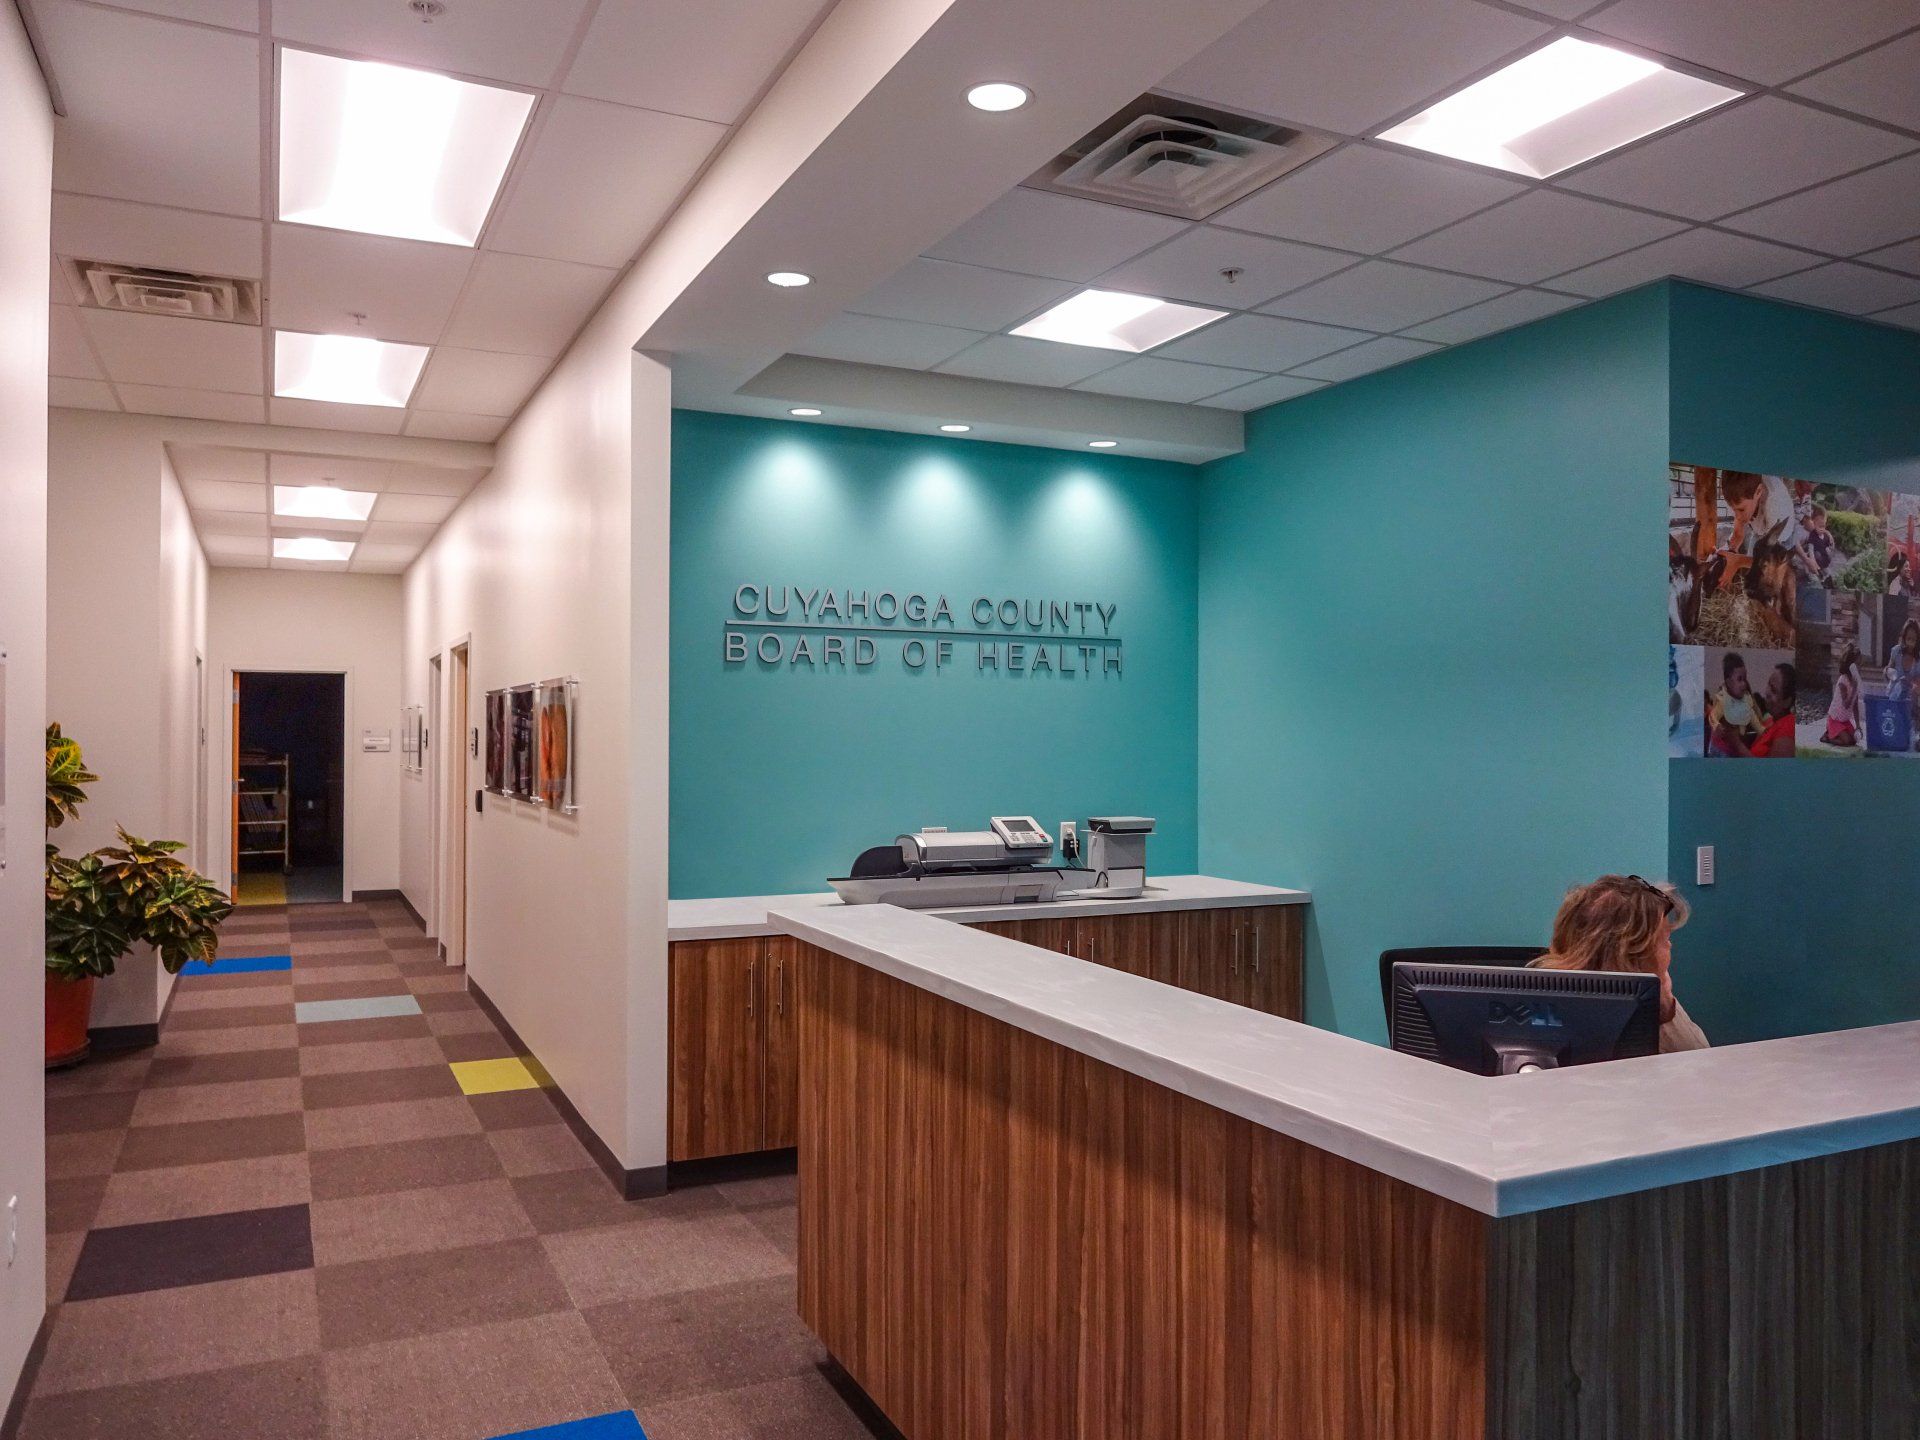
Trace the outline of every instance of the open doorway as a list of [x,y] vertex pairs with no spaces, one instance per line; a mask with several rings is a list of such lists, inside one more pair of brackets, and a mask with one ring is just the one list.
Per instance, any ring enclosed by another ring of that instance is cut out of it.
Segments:
[[232,842],[234,896],[240,905],[337,902],[345,898],[345,677],[342,673],[235,672],[235,806]]

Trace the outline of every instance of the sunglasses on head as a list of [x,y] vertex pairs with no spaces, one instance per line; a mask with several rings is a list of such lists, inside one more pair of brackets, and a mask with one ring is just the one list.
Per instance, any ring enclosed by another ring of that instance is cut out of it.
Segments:
[[1662,905],[1663,916],[1673,913],[1675,901],[1673,896],[1663,888],[1637,874],[1631,874],[1627,878],[1658,898]]

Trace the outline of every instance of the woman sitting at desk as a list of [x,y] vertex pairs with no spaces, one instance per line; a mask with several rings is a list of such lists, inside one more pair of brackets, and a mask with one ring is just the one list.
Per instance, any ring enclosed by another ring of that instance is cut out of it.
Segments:
[[1708,1048],[1710,1041],[1679,1004],[1671,986],[1672,932],[1684,924],[1689,914],[1684,900],[1668,887],[1658,886],[1635,875],[1609,875],[1570,890],[1555,919],[1549,951],[1530,963],[1538,968],[1653,973],[1659,976],[1662,1002],[1661,1053]]

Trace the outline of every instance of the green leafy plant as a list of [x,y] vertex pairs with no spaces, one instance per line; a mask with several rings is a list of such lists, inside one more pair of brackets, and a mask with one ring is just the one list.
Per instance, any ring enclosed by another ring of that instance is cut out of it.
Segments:
[[73,818],[86,798],[85,787],[100,778],[85,769],[81,749],[77,742],[62,735],[60,725],[48,724],[46,731],[46,828],[57,829],[66,819]]
[[[183,842],[143,840],[119,828],[119,843],[75,858],[63,857],[52,843],[47,846],[46,893],[46,963],[50,975],[69,980],[112,975],[118,960],[139,943],[151,944],[165,969],[175,974],[192,960],[211,960],[216,952],[218,927],[232,911],[231,901],[218,887],[176,857]],[[98,779],[84,769],[79,746],[50,725],[47,734],[47,811],[50,830],[74,816],[85,797],[83,786]]]
[[1882,593],[1886,587],[1887,548],[1884,542],[1870,545],[1853,559],[1836,577],[1833,583],[1839,589],[1872,593]]

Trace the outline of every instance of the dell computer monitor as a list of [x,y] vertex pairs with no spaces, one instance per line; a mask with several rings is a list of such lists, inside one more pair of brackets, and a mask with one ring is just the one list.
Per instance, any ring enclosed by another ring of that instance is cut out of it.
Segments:
[[1394,965],[1389,1039],[1393,1049],[1482,1075],[1500,1075],[1654,1054],[1658,1051],[1661,994],[1658,976],[1649,973],[1581,971],[1399,962]]

